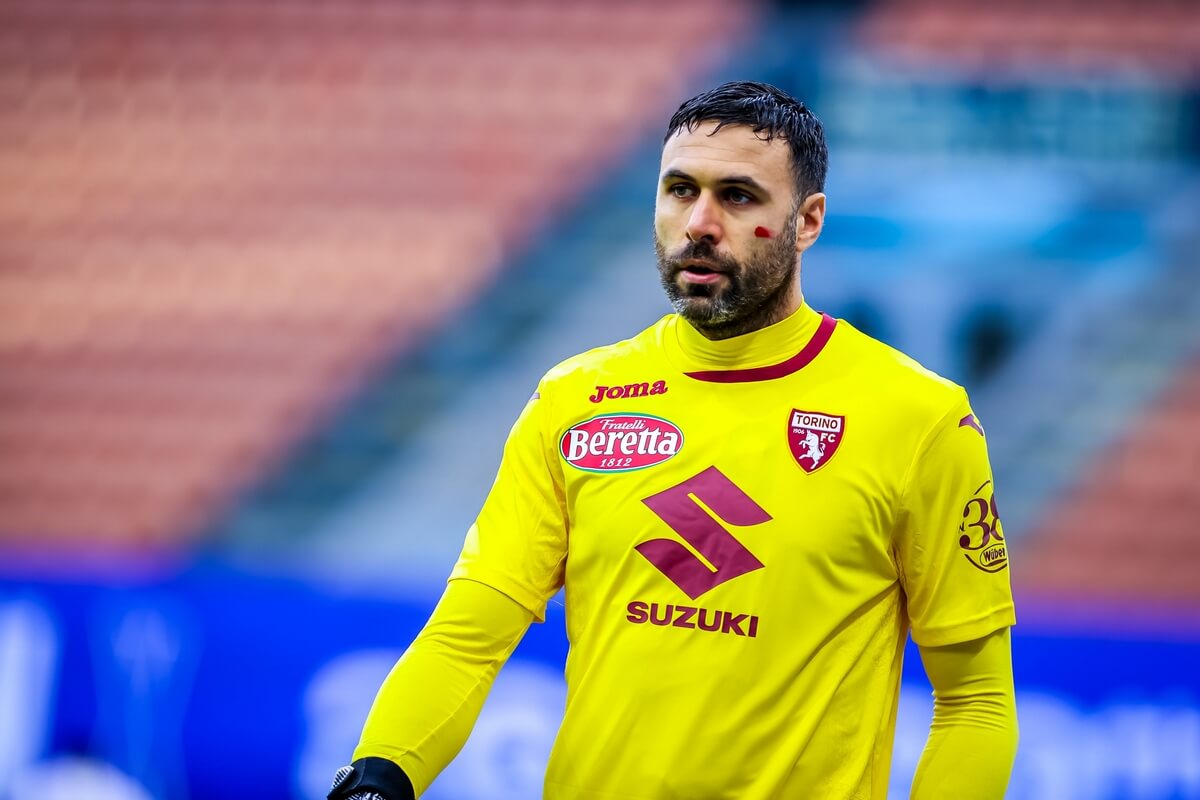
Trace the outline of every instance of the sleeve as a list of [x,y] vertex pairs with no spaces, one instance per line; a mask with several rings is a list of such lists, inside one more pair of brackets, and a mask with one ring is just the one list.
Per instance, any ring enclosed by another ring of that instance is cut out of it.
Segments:
[[468,532],[460,557],[449,579],[469,579],[491,586],[507,595],[531,612],[539,621],[543,620],[547,601],[561,588],[567,549],[567,515],[562,472],[556,457],[556,443],[548,425],[550,399],[542,382],[510,431],[496,478],[480,513]]
[[1016,622],[1009,577],[1007,548],[998,512],[984,429],[971,410],[965,393],[959,388],[957,400],[926,434],[911,463],[905,481],[895,547],[898,569],[905,593],[914,642],[921,646],[938,646],[976,639]]
[[934,714],[929,738],[914,778],[911,800],[938,800],[951,797],[963,800],[1001,800],[1005,795],[1017,749],[1018,729],[1008,629],[1001,629],[977,640],[948,646],[921,648],[921,658],[934,689]]
[[498,671],[515,648],[533,618],[529,611],[501,592],[467,580],[450,583],[423,630],[392,669],[374,700],[353,758],[379,757],[391,760],[402,768],[419,796],[463,747]]

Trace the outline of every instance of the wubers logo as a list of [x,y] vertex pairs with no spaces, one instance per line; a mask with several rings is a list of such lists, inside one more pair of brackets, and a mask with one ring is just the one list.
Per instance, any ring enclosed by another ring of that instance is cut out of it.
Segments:
[[993,483],[989,480],[982,484],[964,506],[962,513],[963,520],[959,527],[960,534],[959,545],[968,561],[977,568],[985,572],[994,573],[1005,569],[1008,564],[1007,551],[994,493],[987,490]]

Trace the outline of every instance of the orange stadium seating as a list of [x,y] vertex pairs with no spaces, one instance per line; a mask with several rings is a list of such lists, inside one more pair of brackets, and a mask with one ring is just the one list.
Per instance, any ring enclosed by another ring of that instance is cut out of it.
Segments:
[[184,3],[11,0],[0,9],[0,290],[0,541],[53,547],[177,547],[188,542],[390,355],[408,348],[487,286],[503,262],[555,209],[595,181],[678,100],[692,74],[711,66],[749,14],[733,0],[580,0],[296,2],[253,0]]
[[1179,380],[1159,403],[1130,423],[1123,438],[1097,457],[1094,468],[1074,491],[1067,492],[1022,545],[1019,567],[1015,574],[1022,588],[1032,594],[1120,600],[1139,599],[1194,606],[1200,599],[1200,586],[1195,567],[1200,561],[1200,495],[1194,489],[1200,470],[1200,360],[1181,371]]
[[1194,81],[1200,62],[1200,17],[1192,0],[995,0],[983,4],[955,0],[883,0],[864,16],[859,34],[874,49],[887,51],[894,57],[921,61],[946,59],[958,69],[975,68],[991,76],[997,69],[1031,78],[1043,72],[1053,79],[1063,70],[1149,72],[1159,80]]

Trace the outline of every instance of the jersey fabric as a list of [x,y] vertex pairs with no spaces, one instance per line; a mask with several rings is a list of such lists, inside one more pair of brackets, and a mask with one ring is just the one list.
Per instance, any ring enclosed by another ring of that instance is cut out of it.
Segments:
[[546,374],[509,435],[499,473],[451,577],[491,585],[541,618],[548,600],[564,586],[568,639],[566,709],[547,769],[544,797],[615,800],[818,797],[863,800],[886,798],[903,650],[909,629],[918,645],[934,647],[976,639],[1015,622],[1002,527],[997,515],[984,433],[962,389],[848,325],[804,306],[781,323],[732,339],[710,342],[675,314],[628,340],[569,359]]

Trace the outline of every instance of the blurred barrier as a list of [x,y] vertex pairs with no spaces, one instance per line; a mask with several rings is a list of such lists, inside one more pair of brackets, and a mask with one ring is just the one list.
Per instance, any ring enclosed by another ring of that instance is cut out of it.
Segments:
[[[239,797],[321,799],[335,768],[347,759],[378,685],[430,611],[430,604],[388,601],[316,588],[309,583],[256,576],[209,565],[151,585],[121,588],[63,583],[0,584],[0,799],[21,800],[44,797],[45,786],[87,780],[82,796],[112,800]],[[1048,630],[1036,623],[1013,632],[1023,741],[1009,796],[1022,800],[1179,800],[1200,795],[1200,626],[1182,627],[1174,637],[1104,634]],[[500,677],[466,749],[426,796],[432,800],[518,800],[540,797],[541,777],[566,696],[560,672],[566,649],[561,607],[552,603],[546,624],[534,626]],[[931,705],[916,651],[909,649],[895,752],[893,797],[904,797],[928,730]]]

